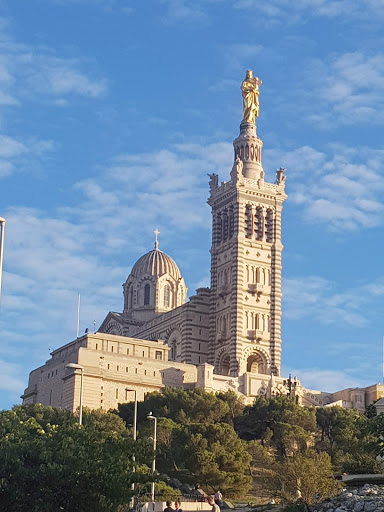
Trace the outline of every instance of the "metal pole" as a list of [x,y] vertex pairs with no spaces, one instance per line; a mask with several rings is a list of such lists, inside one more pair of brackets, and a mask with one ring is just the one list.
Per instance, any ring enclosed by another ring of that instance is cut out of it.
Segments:
[[80,293],[78,293],[78,297],[77,312],[77,327],[76,336],[78,339],[79,335],[79,331],[80,313]]
[[[154,431],[153,444],[153,448],[154,454],[152,464],[152,469],[153,475],[154,475],[156,468],[156,457],[155,453],[156,451],[157,431],[157,417],[156,417],[152,415],[148,415],[147,417],[154,420]],[[155,500],[155,483],[154,480],[151,484],[151,497],[153,503]]]
[[[134,394],[134,413],[133,432],[133,440],[136,441],[137,437],[137,390],[128,388],[126,388],[127,393],[128,392],[133,392]],[[132,491],[134,491],[135,487],[135,483],[132,483],[131,486]],[[133,459],[132,457],[133,462],[135,462],[135,455],[133,455]],[[133,496],[132,498],[131,507],[133,507]],[[135,472],[135,465],[133,468],[133,472]]]
[[1,302],[1,291],[2,275],[3,255],[4,239],[5,219],[1,217],[0,218],[0,224],[1,228],[0,239],[0,304]]

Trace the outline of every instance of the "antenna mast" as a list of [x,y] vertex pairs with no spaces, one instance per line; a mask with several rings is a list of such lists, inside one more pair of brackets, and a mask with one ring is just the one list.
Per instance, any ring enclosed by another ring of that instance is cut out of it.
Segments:
[[80,293],[78,293],[78,297],[77,312],[77,327],[76,336],[78,339],[79,335],[79,330],[80,312]]

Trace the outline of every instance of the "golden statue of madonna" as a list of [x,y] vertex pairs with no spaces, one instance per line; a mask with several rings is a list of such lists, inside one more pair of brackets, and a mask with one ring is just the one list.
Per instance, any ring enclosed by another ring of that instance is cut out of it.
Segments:
[[263,82],[257,77],[253,77],[252,70],[247,70],[245,78],[241,85],[241,89],[243,100],[243,122],[254,123],[256,118],[259,114],[259,86]]

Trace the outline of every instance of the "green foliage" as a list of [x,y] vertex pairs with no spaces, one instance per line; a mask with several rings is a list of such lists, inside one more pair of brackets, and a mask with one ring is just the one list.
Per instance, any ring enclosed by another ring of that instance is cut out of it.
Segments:
[[[199,389],[187,390],[167,387],[158,392],[151,393],[146,395],[144,401],[140,405],[138,412],[138,422],[142,423],[146,421],[147,415],[151,412],[156,416],[170,419],[176,423],[185,425],[192,423],[213,423],[221,421],[227,421],[231,423],[233,418],[243,407],[242,402],[238,399],[236,394],[230,391],[225,393],[216,394],[203,391]],[[129,425],[133,424],[133,403],[120,404],[118,410],[119,416]]]
[[293,503],[299,500],[308,505],[315,503],[334,496],[339,492],[341,484],[333,479],[333,470],[330,456],[324,452],[317,453],[311,449],[301,453],[297,453],[292,457],[285,457],[282,462],[276,465],[271,480],[273,493],[280,496],[282,500],[288,503]]
[[381,473],[381,469],[380,465],[375,456],[369,453],[345,453],[341,451],[336,451],[334,458],[334,465],[339,468],[341,473],[358,474],[372,474]]
[[312,434],[315,430],[316,426],[314,409],[310,409],[301,407],[291,400],[286,397],[278,397],[270,399],[258,397],[253,406],[245,408],[243,415],[235,420],[235,428],[241,438],[247,440],[253,440],[258,439],[262,441],[263,445],[271,444],[276,450],[279,455],[285,455],[300,450],[305,450]]
[[143,458],[150,461],[150,456],[139,443],[134,444],[127,432],[123,422],[116,416],[98,411],[84,412],[84,425],[80,427],[73,415],[67,411],[34,405],[14,407],[11,411],[0,412],[0,508],[9,512],[55,512],[59,510],[80,512],[92,510],[94,512],[115,511],[120,504],[128,503],[131,493],[131,484],[133,480],[146,481],[149,477],[141,472],[133,473],[133,454],[139,464]]
[[361,417],[357,411],[343,408],[335,406],[335,407],[320,408],[316,409],[316,419],[320,432],[321,449],[326,450],[332,457],[336,449],[347,450],[358,441],[360,426],[359,424]]
[[377,440],[370,430],[370,424],[376,422],[374,418],[368,420],[367,416],[361,415],[355,410],[350,410],[337,407],[330,407],[328,408],[317,408],[316,414],[319,431],[319,439],[316,444],[317,450],[326,451],[331,457],[335,469],[342,472],[353,473],[375,473],[380,472],[380,468],[376,460],[377,449],[378,447]]
[[377,410],[375,404],[376,403],[372,403],[367,406],[365,412],[365,416],[369,419],[371,419],[377,416]]
[[242,495],[250,488],[251,479],[247,474],[251,457],[248,453],[244,444],[230,425],[224,423],[213,424],[189,425],[178,431],[174,431],[172,439],[172,448],[177,458],[179,465],[184,465],[204,488],[213,491],[220,488],[224,494]]
[[[147,415],[151,412],[158,417],[157,452],[156,464],[160,472],[180,476],[178,472],[182,472],[182,481],[199,482],[207,488],[214,490],[216,486],[235,494],[249,487],[249,455],[234,431],[232,426],[234,418],[243,411],[244,406],[242,401],[233,390],[216,394],[197,389],[191,390],[165,388],[158,392],[148,394],[138,408],[139,438],[147,438],[152,435],[152,424],[147,423]],[[133,423],[133,403],[119,405],[119,414],[129,426]]]
[[233,425],[234,419],[242,414],[245,407],[243,399],[236,393],[233,391],[229,390],[225,392],[224,391],[216,393],[216,398],[222,401],[227,404],[229,409],[227,414],[222,417],[221,420],[222,421]]
[[155,494],[157,498],[157,500],[162,501],[168,501],[166,500],[174,501],[181,498],[181,492],[168,486],[164,483],[165,482],[160,481],[155,483]]
[[371,435],[374,441],[372,451],[374,454],[380,456],[382,459],[384,456],[384,415],[381,414],[377,416],[368,420],[367,430]]

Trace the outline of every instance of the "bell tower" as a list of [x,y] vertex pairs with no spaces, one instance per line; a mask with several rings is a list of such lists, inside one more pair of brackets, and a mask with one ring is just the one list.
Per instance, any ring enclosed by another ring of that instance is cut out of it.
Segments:
[[281,253],[283,247],[281,241],[281,218],[282,204],[286,197],[284,190],[285,180],[284,169],[277,170],[275,184],[265,182],[261,159],[262,141],[257,137],[255,120],[259,113],[259,87],[261,81],[248,70],[241,86],[243,101],[243,117],[240,127],[240,134],[234,141],[234,161],[229,182],[218,182],[218,175],[210,175],[210,196],[208,202],[212,209],[211,286],[210,343],[209,362],[214,365],[216,373],[235,377],[248,373],[280,376],[281,352]]

